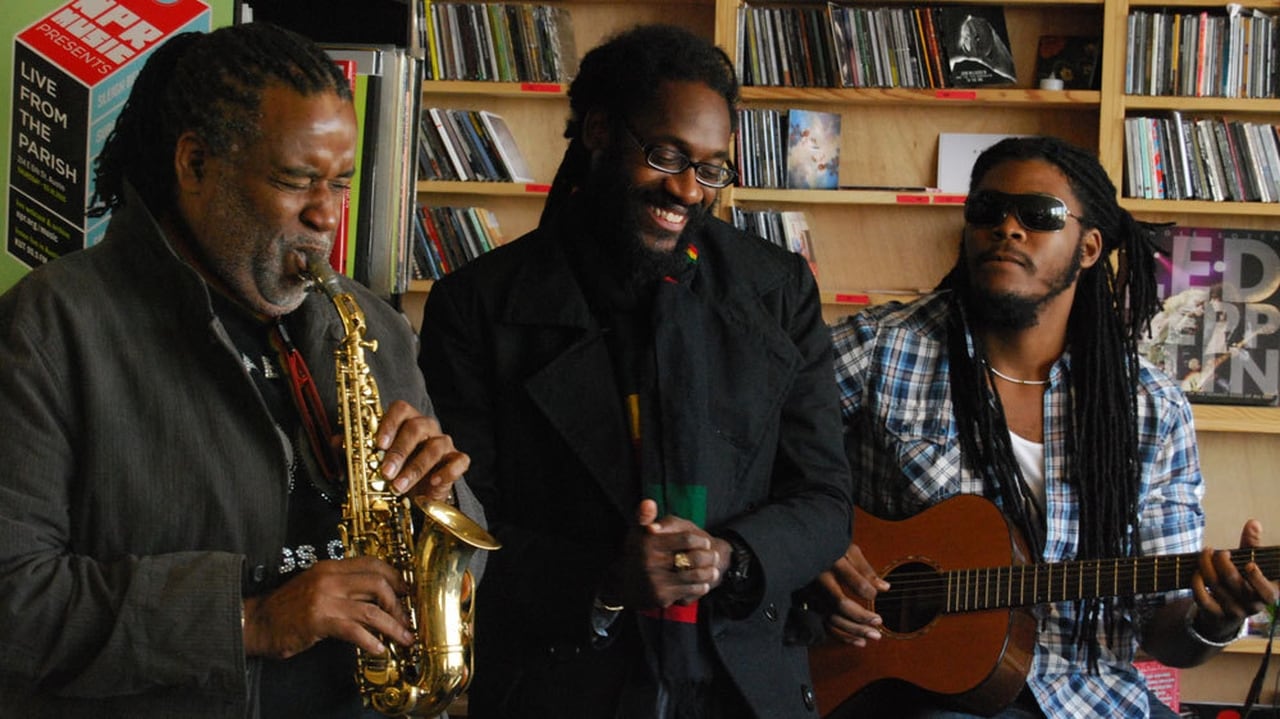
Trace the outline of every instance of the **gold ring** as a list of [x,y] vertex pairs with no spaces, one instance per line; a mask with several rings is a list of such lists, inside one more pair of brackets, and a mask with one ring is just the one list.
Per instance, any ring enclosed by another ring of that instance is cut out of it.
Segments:
[[681,551],[682,552],[675,552],[673,556],[673,565],[675,569],[681,571],[691,569],[693,565],[689,557],[686,553]]

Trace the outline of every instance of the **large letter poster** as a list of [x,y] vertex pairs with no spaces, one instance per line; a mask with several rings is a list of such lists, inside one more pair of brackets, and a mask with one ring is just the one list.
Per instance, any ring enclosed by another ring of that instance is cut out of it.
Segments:
[[1275,404],[1280,386],[1280,232],[1254,230],[1196,227],[1175,227],[1164,231],[1159,244],[1170,254],[1162,260],[1158,280],[1164,309],[1152,320],[1151,335],[1141,345],[1145,355],[1178,382],[1192,401],[1250,404]]

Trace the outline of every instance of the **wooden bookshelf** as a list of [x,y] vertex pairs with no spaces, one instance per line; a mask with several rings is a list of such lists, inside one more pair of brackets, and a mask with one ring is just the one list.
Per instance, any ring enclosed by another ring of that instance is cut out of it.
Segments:
[[[1126,14],[1135,7],[1216,7],[1189,0],[1024,0],[1010,4],[995,0],[977,2],[1004,5],[1019,82],[1010,87],[953,90],[744,87],[744,106],[813,109],[843,113],[841,183],[868,189],[819,191],[725,188],[718,201],[722,216],[731,206],[809,210],[824,311],[828,319],[858,311],[868,304],[911,299],[929,290],[954,263],[960,238],[962,195],[893,188],[935,186],[938,132],[1054,134],[1096,150],[1119,187],[1124,165],[1123,120],[1127,112],[1168,110],[1280,117],[1280,101],[1123,96]],[[568,111],[565,88],[514,83],[428,82],[422,86],[424,106],[488,109],[506,117],[539,183],[530,184],[423,182],[417,185],[419,199],[442,204],[479,204],[497,212],[507,240],[535,227],[545,194],[535,187],[550,182],[566,144],[561,134]],[[1265,521],[1272,543],[1280,525],[1280,497],[1271,478],[1280,461],[1280,408],[1215,405],[1193,406],[1206,482],[1206,542],[1215,546],[1235,546],[1243,519],[1254,515]],[[733,57],[738,10],[744,0],[568,0],[580,54],[613,32],[641,21],[676,22],[713,39]],[[1032,80],[1037,38],[1045,34],[1102,36],[1102,90],[1041,91]],[[1274,229],[1280,204],[1123,199],[1122,204],[1145,220]],[[1229,661],[1238,664],[1263,651],[1262,640],[1244,639],[1229,647],[1222,658],[1197,670],[1209,674]],[[405,298],[405,309],[416,327],[430,282],[418,281]],[[1270,12],[1280,11],[1280,0],[1249,3]],[[1212,695],[1197,686],[1190,694]]]
[[[957,92],[936,90],[761,87],[744,87],[742,100],[747,107],[798,108],[842,113],[841,186],[934,187],[939,132],[1056,135],[1095,150],[1117,186],[1123,188],[1125,113],[1171,111],[1280,120],[1280,100],[1123,96],[1127,14],[1131,7],[1222,7],[1188,0],[1099,0],[1095,2],[1039,0],[1004,5],[1018,82],[1014,86]],[[732,188],[721,197],[724,207],[805,209],[809,214],[820,288],[827,320],[859,311],[869,303],[909,300],[936,285],[956,259],[962,224],[959,195],[938,200],[934,193],[879,190],[800,191]],[[1257,516],[1267,529],[1266,544],[1274,544],[1280,525],[1280,492],[1274,491],[1274,469],[1280,465],[1280,408],[1198,404],[1192,407],[1205,482],[1206,544],[1219,547],[1236,547],[1244,520]],[[1101,91],[1042,91],[1031,86],[1039,35],[1097,35],[1103,38]],[[1275,230],[1280,203],[1185,201],[1122,199],[1121,204],[1145,221]],[[1243,639],[1207,665],[1184,671],[1183,701],[1239,699],[1265,645],[1260,639]],[[735,51],[737,13],[744,0],[716,0],[716,39],[731,54]],[[1280,0],[1247,3],[1271,13],[1280,12]]]
[[1197,432],[1232,432],[1280,435],[1280,407],[1262,407],[1233,405],[1194,404],[1193,410]]
[[[416,184],[417,198],[422,204],[482,206],[496,213],[504,240],[511,240],[536,227],[549,186],[567,145],[562,133],[569,114],[566,83],[428,81],[421,84],[423,107],[477,110],[488,110],[504,117],[537,182],[531,183],[461,182],[422,181]],[[566,7],[572,16],[575,47],[580,55],[604,41],[608,36],[636,24],[661,21],[681,25],[705,37],[712,38],[715,13],[714,0],[569,0],[556,4]],[[426,285],[415,282],[405,303],[410,308],[420,308]]]

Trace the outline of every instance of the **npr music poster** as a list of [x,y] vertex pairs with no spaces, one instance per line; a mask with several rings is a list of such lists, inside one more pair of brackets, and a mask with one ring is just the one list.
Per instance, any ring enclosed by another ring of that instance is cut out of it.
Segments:
[[9,53],[0,53],[0,111],[9,121],[7,141],[0,145],[0,164],[8,184],[0,199],[0,230],[4,238],[4,252],[0,259],[0,292],[8,288],[30,268],[100,240],[108,218],[87,218],[85,211],[93,191],[92,164],[128,95],[137,74],[149,53],[169,36],[188,30],[208,31],[214,24],[214,4],[221,5],[222,24],[230,24],[232,0],[6,0],[0,31],[12,40]]

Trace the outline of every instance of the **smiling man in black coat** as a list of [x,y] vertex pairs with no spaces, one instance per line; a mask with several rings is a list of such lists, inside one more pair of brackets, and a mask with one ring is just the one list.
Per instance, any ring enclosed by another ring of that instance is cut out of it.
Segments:
[[840,554],[849,539],[850,500],[832,372],[831,347],[813,277],[803,258],[733,229],[710,213],[718,191],[736,177],[728,159],[739,87],[724,53],[684,30],[650,25],[622,34],[586,55],[571,90],[570,142],[538,229],[438,281],[426,305],[420,363],[444,426],[473,458],[468,477],[505,549],[491,559],[477,609],[476,678],[469,697],[473,717],[816,717],[804,648],[784,641],[794,593]]

